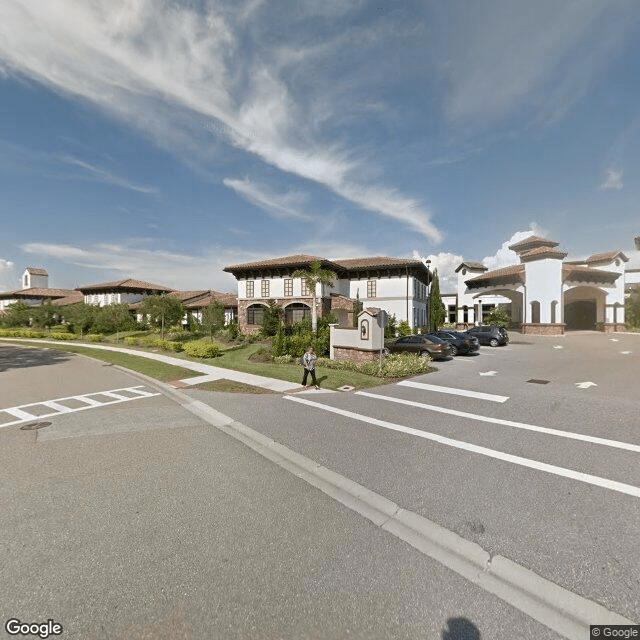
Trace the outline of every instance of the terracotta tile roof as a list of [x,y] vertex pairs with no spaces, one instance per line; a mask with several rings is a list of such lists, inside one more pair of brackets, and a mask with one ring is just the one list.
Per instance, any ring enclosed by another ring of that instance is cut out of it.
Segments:
[[146,291],[150,290],[164,292],[169,292],[174,290],[172,288],[164,286],[134,279],[122,279],[124,280],[105,282],[81,287],[75,289],[84,293],[94,291],[141,290]]
[[486,271],[489,269],[485,265],[479,262],[473,261],[464,261],[456,268],[455,272],[458,272],[465,267],[469,269]]
[[41,268],[28,267],[27,266],[26,271],[32,275],[37,275],[46,276],[50,275],[48,273],[45,269]]
[[509,246],[508,248],[513,251],[517,252],[517,253],[527,249],[529,247],[534,248],[538,246],[546,246],[553,247],[558,246],[559,243],[552,240],[546,239],[539,236],[532,235],[524,239]]
[[220,292],[212,290],[204,298],[196,300],[192,302],[186,302],[185,307],[190,309],[206,307],[214,301],[221,302],[226,307],[238,307],[237,295],[225,292]]
[[85,296],[79,291],[74,291],[69,295],[55,300],[51,303],[55,306],[65,306],[83,302]]
[[519,254],[522,262],[525,262],[538,259],[553,258],[564,259],[568,253],[549,246],[541,246]]
[[619,250],[610,251],[610,252],[595,254],[587,258],[585,262],[587,263],[606,262],[612,262],[616,257],[620,256],[623,261],[627,262],[628,258]]
[[270,267],[284,267],[288,266],[295,267],[299,267],[309,265],[318,260],[324,264],[333,264],[325,258],[303,254],[294,255],[277,258],[227,266],[223,270],[227,272],[240,271]]
[[464,281],[471,288],[483,286],[485,282],[488,284],[499,281],[524,281],[524,272],[525,268],[523,264],[518,264],[487,272]]
[[425,266],[421,260],[414,259],[394,258],[383,256],[377,256],[375,257],[370,257],[339,260],[335,260],[334,262],[345,269],[354,270],[372,268],[415,266]]
[[575,265],[563,265],[563,281],[573,280],[576,281],[581,281],[604,282],[613,283],[621,274],[615,272],[597,269],[585,266]]
[[175,297],[177,297],[184,302],[186,302],[196,298],[204,297],[206,295],[210,293],[210,290],[193,290],[189,291],[171,291],[168,295]]
[[73,290],[46,288],[39,288],[34,287],[26,289],[20,289],[12,291],[0,293],[0,298],[4,299],[19,298],[50,298],[52,299],[65,297],[75,292]]

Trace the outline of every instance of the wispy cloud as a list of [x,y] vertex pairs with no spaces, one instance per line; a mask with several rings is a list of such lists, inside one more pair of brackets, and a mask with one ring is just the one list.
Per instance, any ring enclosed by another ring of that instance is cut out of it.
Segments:
[[181,254],[169,251],[148,249],[143,241],[118,244],[101,244],[88,248],[70,244],[30,243],[20,246],[24,252],[42,257],[54,258],[68,265],[82,268],[82,272],[86,275],[87,269],[95,270],[92,280],[84,280],[79,284],[88,284],[110,279],[130,277],[183,289],[214,288],[234,292],[236,279],[221,270],[224,266],[238,261],[241,253],[229,247],[214,247],[206,254]]
[[600,189],[605,190],[622,190],[624,185],[624,172],[622,168],[614,167],[610,167],[604,171],[604,180],[600,185]]
[[[492,120],[510,113],[528,97],[528,106],[540,109],[550,119],[560,117],[569,104],[591,83],[593,75],[603,68],[601,64],[623,40],[624,31],[634,22],[632,5],[614,0],[575,1],[571,0],[540,0],[533,2],[506,0],[480,0],[470,5],[455,0],[447,5],[441,20],[448,20],[455,10],[457,29],[446,29],[447,42],[440,43],[449,56],[442,66],[449,88],[446,112],[451,120],[481,117]],[[544,87],[547,91],[545,99],[535,93]],[[624,6],[631,10],[625,13]]]
[[308,195],[302,192],[291,190],[283,194],[275,192],[265,185],[254,182],[247,178],[241,180],[237,179],[225,178],[223,181],[224,185],[232,189],[239,195],[265,211],[272,217],[276,219],[289,219],[308,220],[312,217],[303,211],[309,200]]
[[[207,3],[206,13],[197,13],[190,4],[167,7],[148,0],[78,3],[71,0],[7,0],[3,6],[3,19],[0,25],[0,58],[11,69],[68,94],[84,98],[148,133],[155,141],[187,156],[194,149],[206,156],[214,138],[222,136],[240,150],[253,154],[272,166],[325,187],[363,210],[404,224],[436,243],[443,236],[431,221],[431,213],[419,200],[406,196],[395,189],[364,180],[366,162],[342,140],[333,143],[311,136],[314,129],[282,78],[266,63],[271,48],[266,40],[255,43],[264,54],[259,57],[245,54],[241,39],[256,38],[262,25],[246,23],[262,13],[258,2],[245,5],[244,23],[221,3]],[[296,20],[315,15],[330,17],[358,7],[358,3],[327,2],[319,12],[317,3],[308,3],[297,9]],[[81,168],[103,179],[115,179],[92,165]],[[219,123],[218,132],[206,131],[201,122]],[[139,186],[125,181],[118,186]]]
[[63,163],[78,167],[86,171],[86,179],[99,181],[129,190],[147,194],[159,194],[158,189],[137,184],[114,174],[107,170],[74,157],[66,155],[60,155],[59,160]]

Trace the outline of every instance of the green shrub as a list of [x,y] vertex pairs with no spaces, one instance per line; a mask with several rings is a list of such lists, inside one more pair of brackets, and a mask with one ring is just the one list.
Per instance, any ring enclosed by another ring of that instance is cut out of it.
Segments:
[[240,331],[239,330],[239,326],[237,321],[236,321],[229,323],[226,328],[228,332],[230,340],[235,340],[239,335]]
[[58,332],[54,332],[50,334],[50,338],[54,340],[70,340],[75,339],[75,335],[71,333]]
[[0,337],[13,337],[36,338],[43,338],[47,336],[44,332],[25,328],[15,328],[13,329],[0,329]]
[[402,320],[398,325],[397,329],[398,335],[402,337],[411,335],[412,331],[407,320]]
[[189,356],[203,358],[210,358],[218,356],[220,352],[220,348],[218,344],[206,341],[195,341],[184,344],[184,350]]
[[378,361],[358,363],[350,361],[340,360],[331,360],[327,358],[318,358],[317,367],[323,367],[342,370],[355,371],[368,375],[386,378],[390,377],[394,378],[420,374],[425,373],[431,370],[431,359],[426,357],[419,357],[413,354],[393,354],[384,358],[382,364],[382,370]]
[[92,334],[88,336],[89,341],[92,342],[102,342],[103,338],[103,334]]
[[137,346],[139,341],[140,340],[136,337],[132,336],[126,336],[124,339],[125,343],[129,345],[130,346]]
[[182,342],[176,341],[170,341],[168,347],[169,345],[169,350],[176,352],[180,352],[184,351],[184,345]]

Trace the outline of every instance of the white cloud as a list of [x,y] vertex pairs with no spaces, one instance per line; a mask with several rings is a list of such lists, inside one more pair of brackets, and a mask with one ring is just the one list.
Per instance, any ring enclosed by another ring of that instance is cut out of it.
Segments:
[[484,257],[481,262],[490,270],[494,270],[519,263],[519,259],[516,253],[508,248],[511,245],[533,235],[545,237],[547,233],[536,224],[532,222],[529,229],[525,231],[519,231],[513,234],[509,240],[505,241],[494,255]]
[[[66,0],[5,0],[0,25],[0,57],[9,68],[63,92],[85,99],[148,133],[160,145],[179,150],[187,158],[194,149],[205,155],[210,153],[212,122],[217,134],[231,141],[237,148],[256,155],[268,164],[321,185],[364,210],[403,223],[436,243],[442,235],[430,220],[430,212],[417,201],[388,187],[374,186],[357,178],[366,162],[352,160],[342,147],[310,138],[311,127],[282,80],[266,67],[270,48],[266,42],[266,55],[251,57],[239,43],[240,34],[248,37],[230,10],[225,18],[221,4],[208,3],[206,13],[198,14],[190,4],[167,6],[148,0],[117,0],[107,3]],[[331,2],[321,12],[332,14],[343,11],[343,3]],[[248,3],[242,19],[247,20],[260,8],[258,3]]]
[[6,291],[18,288],[19,281],[14,262],[4,259],[0,259],[0,291]]
[[624,173],[623,169],[615,167],[609,167],[604,173],[604,180],[600,185],[600,189],[605,190],[622,190],[624,183],[623,179],[624,177]]
[[305,207],[308,201],[308,195],[302,192],[291,190],[283,194],[276,193],[265,185],[253,182],[248,177],[242,180],[225,178],[223,184],[232,189],[241,196],[267,212],[272,217],[276,219],[289,219],[308,220],[312,217],[300,209]]
[[437,269],[441,293],[455,293],[457,289],[457,275],[454,271],[464,260],[463,256],[448,252],[440,252],[437,254],[430,254],[426,256],[422,256],[418,251],[414,250],[413,257],[417,259],[430,261],[429,267],[433,270]]

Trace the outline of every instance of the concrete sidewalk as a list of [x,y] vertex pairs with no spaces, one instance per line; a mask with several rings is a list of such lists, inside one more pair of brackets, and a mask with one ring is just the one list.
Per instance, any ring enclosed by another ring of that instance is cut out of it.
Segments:
[[[81,344],[70,342],[69,344],[95,349],[118,352],[143,357],[192,370],[204,374],[195,378],[189,378],[181,381],[188,385],[221,379],[225,379],[271,390],[277,392],[286,392],[301,389],[301,385],[286,381],[209,365],[190,361],[165,355],[125,348],[95,344]],[[21,338],[0,338],[0,340],[14,342],[24,342],[42,344],[53,344],[60,345],[61,341]]]

